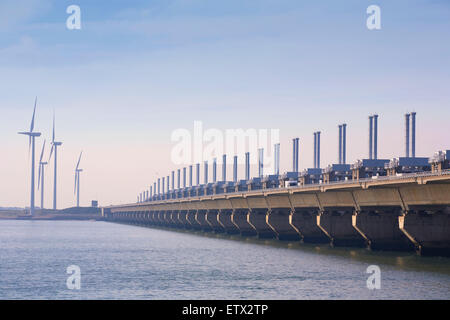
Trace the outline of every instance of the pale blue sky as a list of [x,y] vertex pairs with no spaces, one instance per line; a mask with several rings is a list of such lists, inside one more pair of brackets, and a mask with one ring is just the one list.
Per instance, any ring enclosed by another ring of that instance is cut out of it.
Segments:
[[[29,179],[26,139],[15,132],[29,127],[34,97],[38,95],[37,129],[50,138],[52,110],[56,109],[58,138],[62,140],[60,179],[60,205],[73,205],[73,171],[78,153],[83,148],[82,204],[96,198],[103,204],[134,201],[136,193],[153,182],[157,175],[179,168],[170,163],[170,133],[177,128],[192,129],[194,120],[202,120],[205,128],[279,128],[281,132],[281,171],[290,169],[290,138],[300,136],[300,168],[312,166],[312,131],[322,130],[322,165],[337,161],[337,123],[348,122],[348,162],[367,156],[367,115],[376,112],[380,115],[379,156],[387,158],[403,155],[403,113],[416,110],[418,116],[417,154],[427,156],[440,149],[449,148],[450,92],[450,2],[425,0],[391,1],[207,0],[107,1],[1,0],[0,7],[0,145],[3,152],[0,174],[0,205],[26,205],[28,201]],[[366,9],[371,3],[381,6],[382,30],[370,31],[366,28]],[[66,7],[72,4],[81,6],[82,30],[66,30]],[[48,192],[51,188],[51,166],[47,170]]]

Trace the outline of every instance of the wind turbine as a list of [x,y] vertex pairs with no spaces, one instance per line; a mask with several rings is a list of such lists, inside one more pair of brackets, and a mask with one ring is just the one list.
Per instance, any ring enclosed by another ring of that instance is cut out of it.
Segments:
[[35,193],[34,195],[35,189],[35,138],[40,136],[42,134],[38,132],[33,132],[34,126],[35,115],[37,100],[37,96],[35,99],[34,109],[31,123],[30,130],[29,132],[19,132],[19,134],[25,135],[29,136],[29,150],[31,146],[31,150],[32,154],[31,173],[31,188],[30,211],[30,215],[33,216],[34,215],[35,207]]
[[74,190],[74,194],[76,194],[77,198],[77,207],[79,207],[80,186],[80,172],[84,171],[83,170],[79,168],[80,161],[81,159],[82,153],[81,151],[75,170],[75,179]]
[[58,146],[62,146],[62,142],[56,142],[55,139],[55,114],[53,114],[53,126],[52,139],[52,143],[51,141],[52,146],[49,158],[49,163],[54,150],[55,155],[54,158],[54,180],[53,201],[53,210],[57,210],[57,152]]
[[49,162],[43,162],[42,160],[43,158],[46,141],[44,139],[44,141],[40,157],[39,166],[38,185],[38,191],[41,184],[41,210],[44,209],[44,173],[45,165],[49,164],[47,163]]

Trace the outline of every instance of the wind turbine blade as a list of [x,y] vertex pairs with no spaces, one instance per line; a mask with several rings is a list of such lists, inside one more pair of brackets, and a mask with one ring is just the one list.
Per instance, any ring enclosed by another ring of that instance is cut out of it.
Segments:
[[51,152],[50,151],[49,162],[50,160],[51,159],[54,147],[54,145],[52,145]]
[[76,171],[79,167],[80,162],[81,158],[83,152],[81,151],[77,164],[76,169]]
[[53,127],[52,138],[52,142],[55,142],[55,111],[53,114]]
[[33,132],[34,126],[35,114],[37,101],[37,97],[35,98],[34,109],[32,119],[30,128],[30,132]]
[[38,162],[42,162],[43,157],[44,153],[45,146],[46,142],[46,140],[44,140],[44,141],[40,157],[40,161]]
[[28,155],[28,159],[30,157],[31,149],[31,143],[32,141],[31,140],[32,138],[30,134],[29,139],[29,146]]

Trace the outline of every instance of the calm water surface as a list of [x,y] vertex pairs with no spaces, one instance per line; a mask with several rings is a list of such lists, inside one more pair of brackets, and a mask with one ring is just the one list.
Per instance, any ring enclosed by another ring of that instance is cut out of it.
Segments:
[[[0,224],[0,299],[450,299],[450,258],[426,258],[407,253],[376,253],[361,249],[343,249],[279,243],[275,241],[263,241],[170,231],[102,222],[80,221],[26,221],[2,220]],[[68,290],[66,284],[67,275],[66,268],[70,265],[78,265],[81,270],[81,290]],[[378,265],[381,270],[381,290],[369,290],[366,286],[368,275],[365,271],[369,265]]]

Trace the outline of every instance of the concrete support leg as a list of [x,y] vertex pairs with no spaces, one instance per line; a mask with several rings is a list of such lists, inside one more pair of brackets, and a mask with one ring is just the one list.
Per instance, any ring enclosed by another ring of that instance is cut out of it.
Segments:
[[145,211],[141,213],[141,223],[143,226],[147,226],[148,225],[147,216],[147,211]]
[[165,226],[166,225],[165,216],[165,211],[159,211],[158,216],[159,225],[161,226]]
[[219,223],[218,218],[219,210],[211,209],[207,211],[205,219],[207,223],[208,223],[214,232],[221,233],[225,232],[225,230],[223,226]]
[[321,212],[317,216],[317,225],[327,234],[331,241],[331,246],[341,246],[366,247],[366,241],[362,236],[353,226],[352,219],[354,208],[350,207],[346,208],[328,208]]
[[211,227],[206,220],[206,218],[207,210],[198,210],[195,216],[195,219],[200,226],[201,230],[206,231],[212,231],[212,229]]
[[172,210],[170,218],[171,222],[171,226],[174,228],[178,228],[179,227],[178,220],[178,210]]
[[247,209],[234,209],[231,218],[232,222],[237,226],[239,230],[241,235],[247,237],[251,236],[255,236],[258,234],[257,233],[254,227],[250,224],[248,220],[248,216],[249,210]]
[[272,208],[268,213],[267,218],[267,222],[272,228],[275,232],[278,240],[287,241],[298,241],[302,239],[299,233],[290,223],[291,209],[289,208]]
[[262,209],[256,208],[251,210],[248,214],[248,221],[256,231],[258,238],[264,239],[268,239],[275,238],[276,234],[272,227],[267,223],[267,219],[268,209]]
[[401,207],[361,207],[358,212],[355,211],[352,218],[352,225],[363,237],[366,241],[367,246],[372,250],[383,250],[404,251],[413,250],[414,248],[412,243],[401,231],[399,227],[398,217],[401,215],[402,211]]
[[233,223],[232,219],[232,215],[233,211],[230,209],[221,209],[218,214],[218,218],[217,218],[219,223],[224,229],[227,234],[239,234],[240,232],[239,228]]
[[154,215],[154,211],[150,211],[148,217],[149,225],[151,226],[155,225]]
[[198,230],[202,229],[201,228],[200,224],[196,221],[195,217],[197,212],[197,210],[189,210],[186,216],[186,219],[190,225],[192,229]]
[[416,249],[419,254],[424,255],[450,256],[450,206],[434,207],[422,208],[418,207],[414,208],[410,208],[410,210],[399,217],[399,228],[410,240],[414,244]]
[[168,227],[170,227],[170,217],[171,211],[164,211],[162,217],[163,222],[163,226]]
[[188,211],[186,210],[180,210],[178,214],[178,219],[182,228],[189,229],[191,229],[191,225],[188,220],[187,217]]
[[140,212],[139,213],[139,222],[141,226],[145,226],[146,224],[145,216],[146,212],[144,211]]
[[317,216],[319,209],[312,207],[306,208],[296,208],[292,213],[291,211],[290,222],[291,226],[300,234],[303,242],[306,243],[329,243],[330,239],[321,229],[317,224]]
[[173,220],[172,219],[172,215],[173,211],[171,210],[170,210],[166,212],[166,216],[167,226],[171,228],[175,227],[174,226]]
[[152,216],[153,224],[154,226],[158,226],[159,224],[159,211],[153,211],[153,218]]

